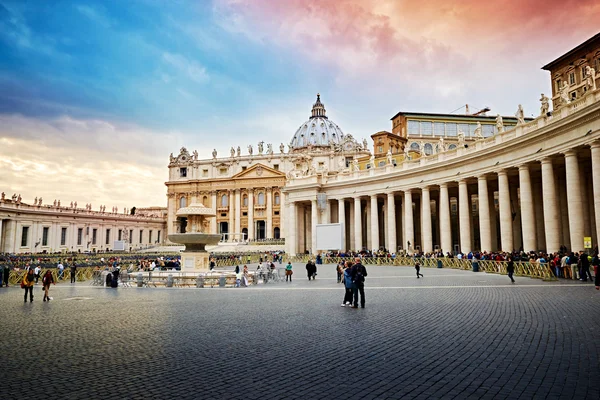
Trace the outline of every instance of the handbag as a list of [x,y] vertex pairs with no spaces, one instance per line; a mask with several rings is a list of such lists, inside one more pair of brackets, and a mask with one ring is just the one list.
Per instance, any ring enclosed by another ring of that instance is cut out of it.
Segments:
[[22,287],[20,288],[25,288],[26,286],[24,280],[22,280],[20,286]]

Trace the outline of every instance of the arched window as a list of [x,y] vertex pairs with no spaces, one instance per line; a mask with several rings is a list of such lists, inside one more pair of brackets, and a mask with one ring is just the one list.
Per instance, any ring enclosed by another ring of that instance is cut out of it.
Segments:
[[274,239],[280,239],[280,229],[279,227],[275,227],[274,230]]
[[420,148],[418,143],[414,142],[410,144],[410,150],[417,151],[417,152],[420,151]]
[[228,205],[228,196],[225,194],[223,194],[221,198],[221,207],[227,207]]
[[185,197],[181,197],[179,203],[179,207],[182,208],[186,207],[187,203],[186,199]]
[[258,205],[264,205],[265,203],[265,199],[264,192],[260,192],[258,195],[258,200],[257,198]]
[[275,205],[280,205],[280,197],[279,193],[275,193],[274,197],[274,201]]
[[433,147],[431,143],[426,143],[424,146],[424,150],[426,155],[430,155],[433,154]]
[[207,207],[208,207],[208,200],[207,196],[204,196],[202,202],[203,205]]
[[248,197],[249,196],[245,195],[243,197],[243,206],[246,207],[248,206]]
[[451,144],[448,146],[448,150],[456,149],[457,146],[455,144]]

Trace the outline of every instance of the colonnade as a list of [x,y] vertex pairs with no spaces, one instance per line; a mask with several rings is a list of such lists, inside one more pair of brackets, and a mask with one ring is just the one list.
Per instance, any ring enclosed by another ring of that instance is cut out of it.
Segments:
[[367,249],[374,250],[384,248],[391,252],[405,251],[430,253],[434,251],[468,253],[472,251],[511,251],[515,250],[557,252],[562,245],[573,251],[584,250],[584,237],[590,237],[595,247],[600,234],[600,143],[595,143],[553,155],[480,174],[476,172],[461,174],[450,181],[425,180],[420,186],[343,195],[340,189],[321,189],[328,197],[326,210],[318,210],[316,201],[287,201],[286,217],[289,222],[286,241],[290,240],[288,250],[293,253],[309,252],[316,253],[315,226],[320,223],[342,222],[344,226],[342,251]]

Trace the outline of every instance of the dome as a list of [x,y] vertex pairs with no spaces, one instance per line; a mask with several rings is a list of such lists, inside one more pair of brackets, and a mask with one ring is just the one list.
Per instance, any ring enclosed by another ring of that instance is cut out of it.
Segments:
[[324,106],[320,100],[320,94],[317,94],[317,100],[312,109],[312,114],[308,121],[302,124],[295,133],[290,143],[290,149],[297,149],[305,147],[310,145],[315,146],[330,146],[332,142],[339,145],[343,142],[344,134],[338,125],[326,117],[326,111]]

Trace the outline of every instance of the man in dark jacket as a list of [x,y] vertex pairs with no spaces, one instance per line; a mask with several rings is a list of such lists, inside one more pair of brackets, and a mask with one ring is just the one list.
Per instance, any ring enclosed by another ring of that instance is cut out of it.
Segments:
[[316,265],[313,260],[309,260],[307,264],[306,263],[306,267],[308,279],[310,282],[311,278],[314,280],[315,280],[315,278],[317,270]]
[[361,308],[365,308],[365,300],[364,285],[365,279],[367,275],[367,271],[365,267],[361,264],[361,259],[358,257],[355,258],[355,263],[352,267],[351,276],[354,284],[353,289],[353,302],[354,300],[353,308],[358,308],[358,295],[360,291]]
[[590,271],[590,263],[587,254],[586,254],[582,251],[580,251],[579,262],[579,268],[580,280],[585,281],[587,281],[588,276],[591,282],[592,281],[592,277]]

